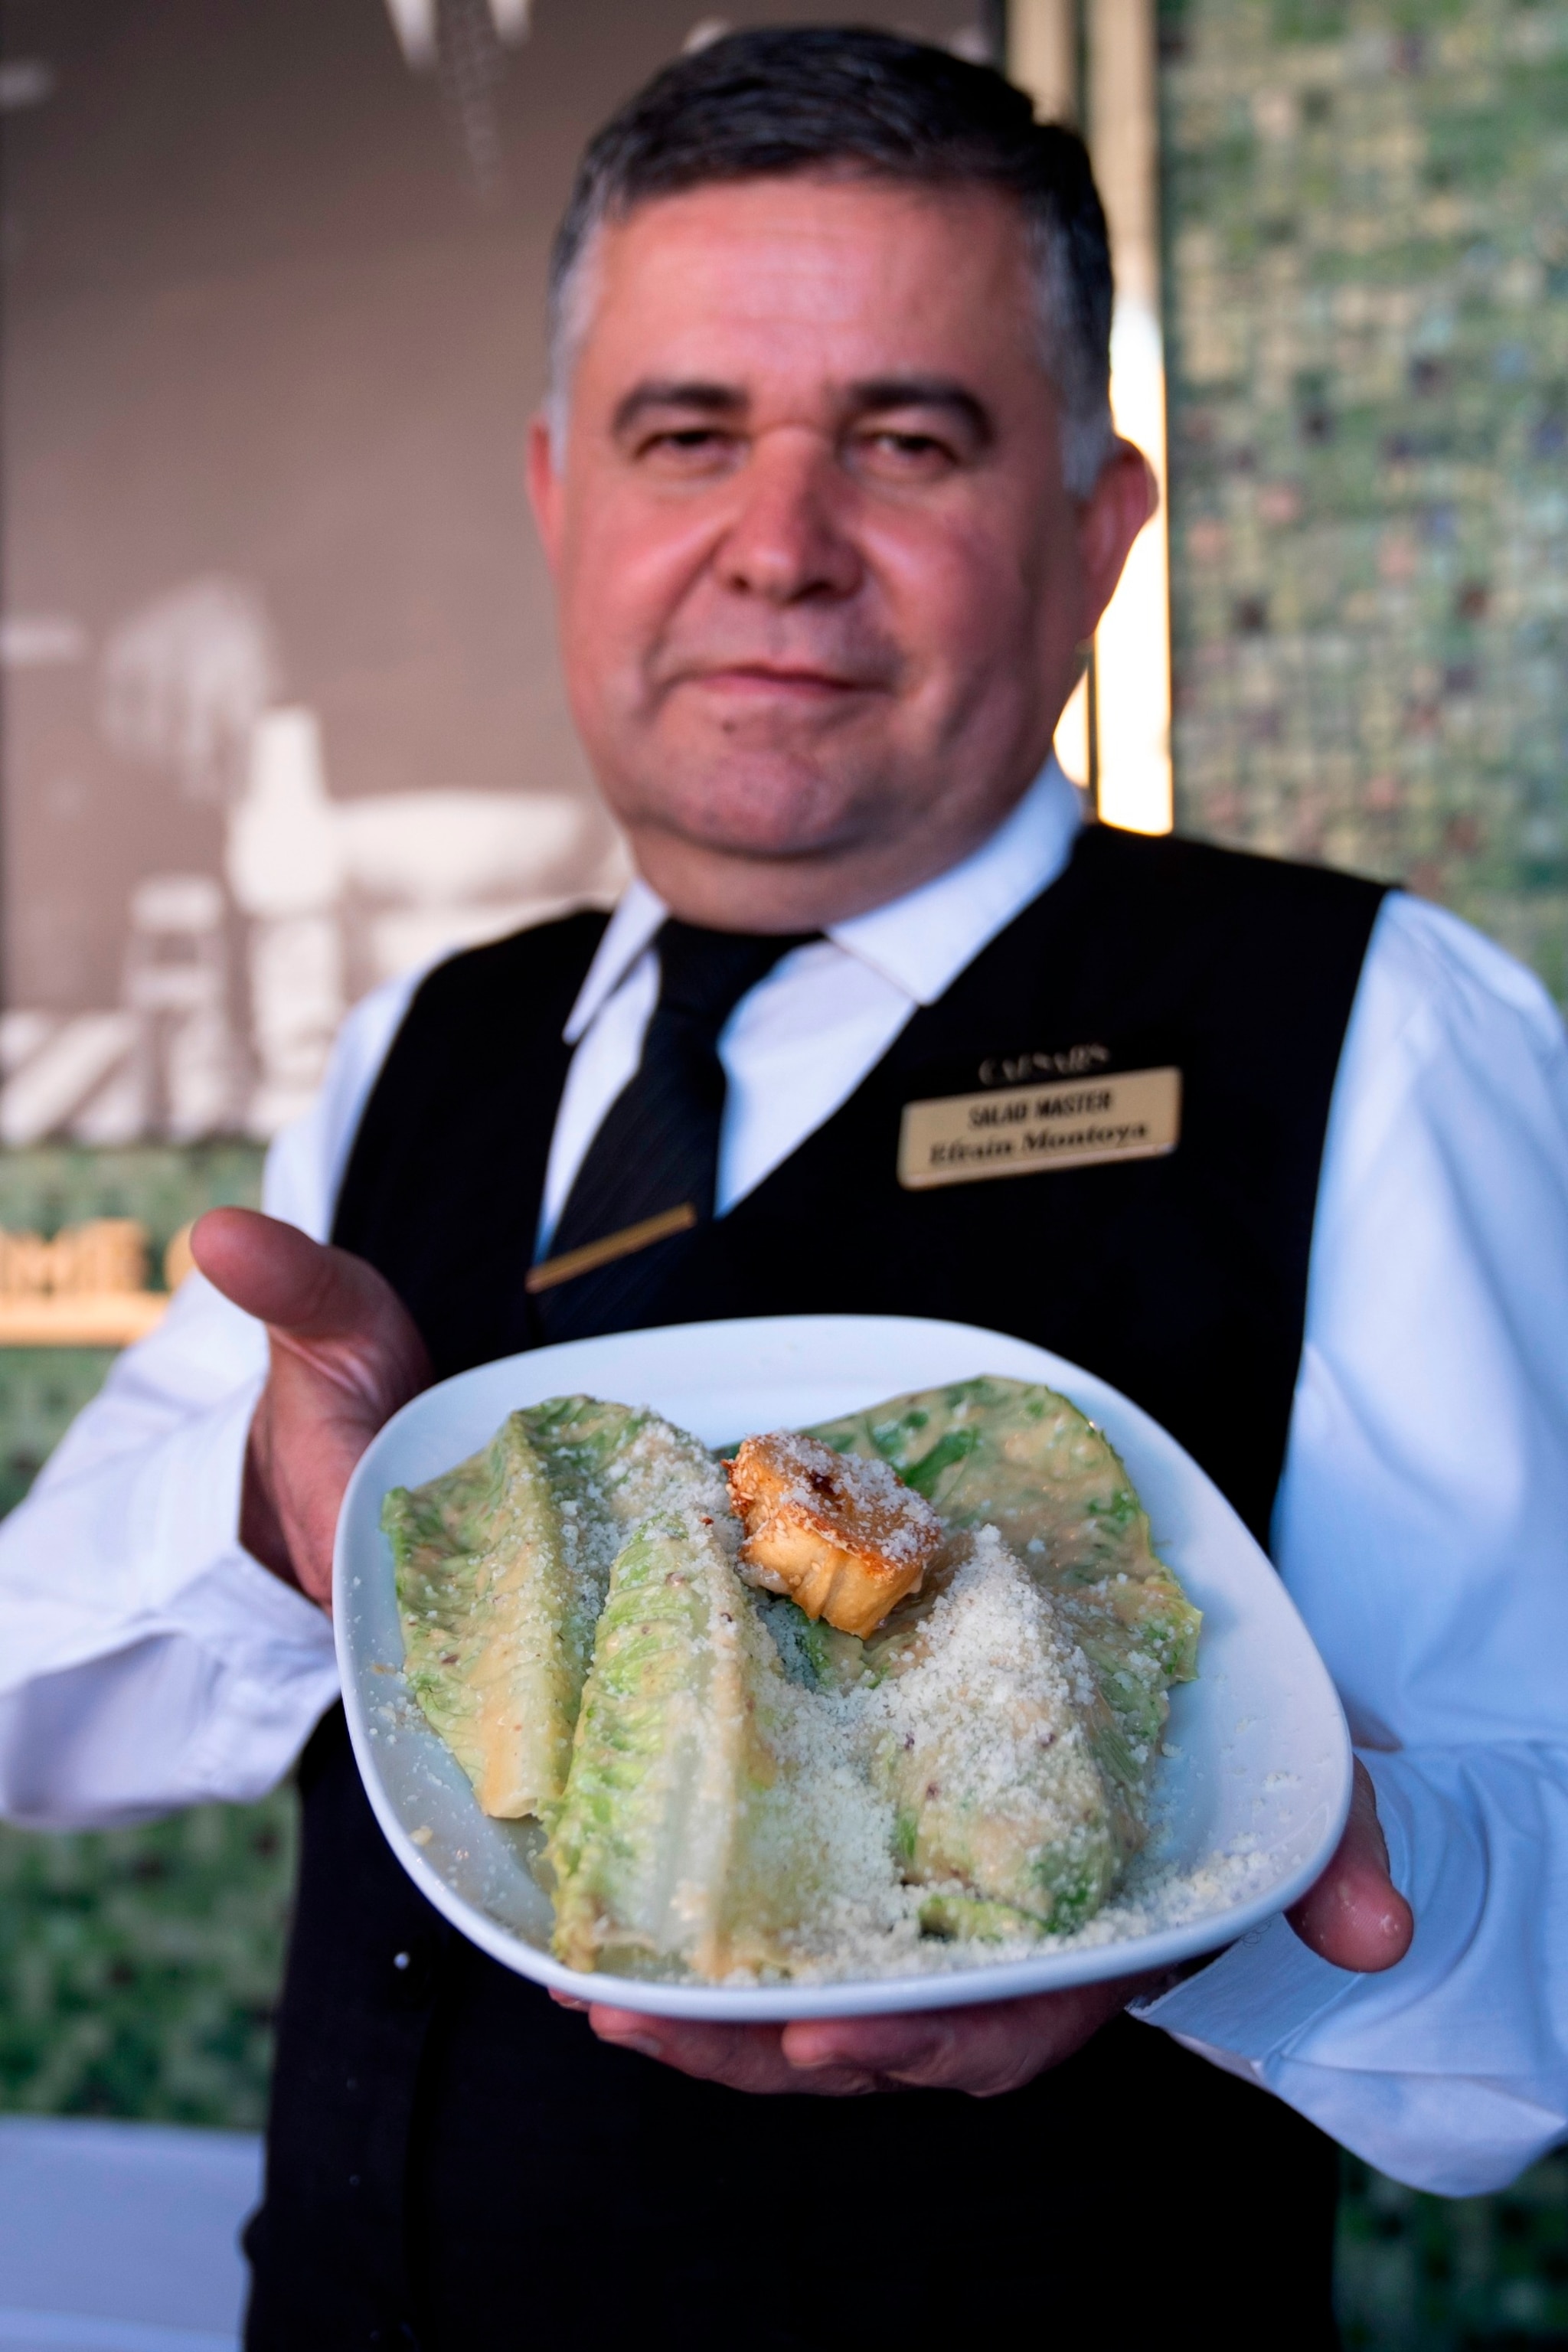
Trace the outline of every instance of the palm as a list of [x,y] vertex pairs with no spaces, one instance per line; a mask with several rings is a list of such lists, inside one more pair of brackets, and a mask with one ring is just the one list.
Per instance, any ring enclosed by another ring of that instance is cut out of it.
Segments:
[[[330,1605],[332,1543],[341,1500],[354,1465],[386,1419],[431,1379],[429,1360],[416,1325],[384,1278],[363,1260],[251,1211],[214,1210],[196,1225],[192,1244],[200,1268],[230,1300],[268,1326],[270,1373],[253,1423],[241,1533],[247,1549],[324,1607]],[[689,2074],[752,2093],[810,2090],[835,2096],[897,2087],[945,2087],[986,2095],[1017,2086],[1077,2049],[1144,1984],[1128,1979],[986,2008],[901,2017],[798,2022],[782,2029],[681,2024],[599,2006],[591,2020],[601,2039],[638,2049]],[[1322,1878],[1289,1916],[1299,1935],[1325,1958],[1346,1969],[1379,1969],[1397,1962],[1411,1939],[1411,1912],[1391,1884],[1371,1782],[1358,1764],[1355,1801],[1340,1850]]]
[[364,1261],[253,1211],[226,1209],[211,1212],[194,1229],[192,1248],[201,1270],[225,1296],[268,1325],[271,1369],[251,1432],[241,1533],[247,1548],[322,1606],[330,1608],[332,1546],[339,1507],[352,1471],[382,1423],[432,1377],[427,1354],[413,1320],[384,1278]]

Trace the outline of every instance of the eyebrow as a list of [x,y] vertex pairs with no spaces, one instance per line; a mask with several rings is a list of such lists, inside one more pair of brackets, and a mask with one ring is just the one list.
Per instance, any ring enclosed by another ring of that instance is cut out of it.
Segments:
[[681,408],[710,415],[733,415],[743,412],[748,404],[744,394],[737,387],[709,381],[652,379],[638,383],[623,397],[614,412],[613,429],[617,436],[626,433],[648,410]]
[[906,408],[934,408],[942,410],[965,425],[983,447],[994,440],[994,426],[987,408],[973,394],[955,380],[938,376],[912,375],[869,379],[849,386],[850,412],[859,417]]
[[[957,380],[938,376],[903,375],[866,379],[848,386],[848,407],[856,419],[908,408],[935,408],[945,412],[965,426],[981,446],[989,446],[994,439],[994,425],[986,406]],[[748,395],[738,386],[705,380],[647,379],[634,386],[622,399],[614,412],[613,431],[624,436],[650,410],[683,409],[711,416],[733,417],[743,414],[749,405]]]

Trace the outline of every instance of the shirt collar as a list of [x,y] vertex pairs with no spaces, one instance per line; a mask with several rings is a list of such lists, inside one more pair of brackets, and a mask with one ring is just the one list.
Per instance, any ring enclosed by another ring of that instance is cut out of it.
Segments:
[[934,1003],[986,944],[1064,870],[1083,818],[1079,794],[1052,756],[1007,818],[977,850],[945,873],[886,905],[830,928],[833,941],[877,970],[921,1005]]
[[[1013,811],[982,845],[945,873],[878,908],[830,927],[826,935],[840,948],[873,968],[921,1005],[933,1003],[991,940],[1064,871],[1083,818],[1082,797],[1052,755]],[[565,1026],[564,1042],[575,1045],[652,941],[668,911],[658,895],[639,877],[632,881],[611,918]]]
[[564,1042],[575,1045],[647,948],[665,919],[667,909],[658,896],[638,876],[632,880],[615,908],[576,999],[563,1032]]

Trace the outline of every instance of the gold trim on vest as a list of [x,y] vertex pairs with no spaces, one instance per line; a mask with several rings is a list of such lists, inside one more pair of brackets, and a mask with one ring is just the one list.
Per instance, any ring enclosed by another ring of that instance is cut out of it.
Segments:
[[673,1234],[695,1227],[700,1221],[696,1206],[689,1202],[658,1213],[602,1238],[532,1265],[523,1278],[526,1293],[533,1295],[635,1253]]

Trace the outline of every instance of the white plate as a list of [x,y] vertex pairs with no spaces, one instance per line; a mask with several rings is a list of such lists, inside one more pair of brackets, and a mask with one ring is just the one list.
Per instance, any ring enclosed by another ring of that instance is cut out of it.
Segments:
[[[572,1342],[500,1360],[444,1381],[411,1402],[380,1433],[355,1470],[340,1516],[335,1557],[335,1635],[353,1746],[374,1812],[397,1857],[432,1904],[468,1937],[511,1969],[581,1998],[687,2018],[767,2019],[874,2013],[1004,1998],[1163,1967],[1224,1945],[1288,1906],[1314,1881],[1336,1846],[1349,1805],[1352,1753],[1336,1693],[1303,1625],[1270,1564],[1213,1483],[1160,1425],[1104,1381],[1042,1349],[973,1327],[910,1318],[776,1317],[680,1326]],[[549,1954],[550,1906],[524,1865],[525,1828],[484,1817],[463,1772],[408,1697],[389,1547],[378,1523],[384,1493],[440,1475],[487,1442],[510,1411],[569,1391],[651,1407],[714,1444],[753,1432],[817,1423],[900,1392],[986,1373],[1044,1382],[1062,1391],[1109,1433],[1150,1514],[1158,1548],[1205,1614],[1198,1681],[1173,1692],[1167,1760],[1162,1762],[1163,1849],[1188,1869],[1215,1853],[1247,1854],[1245,1896],[1180,1926],[1016,1959],[904,1977],[743,1988],[637,1981],[568,1970]]]

